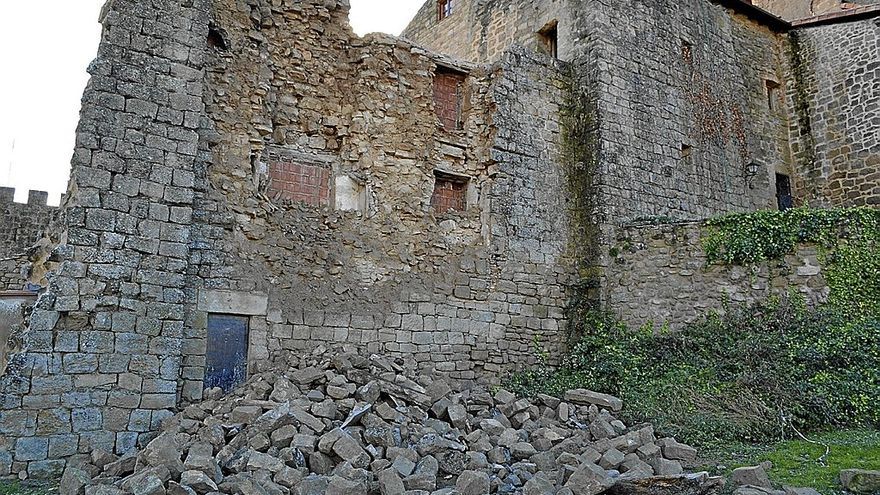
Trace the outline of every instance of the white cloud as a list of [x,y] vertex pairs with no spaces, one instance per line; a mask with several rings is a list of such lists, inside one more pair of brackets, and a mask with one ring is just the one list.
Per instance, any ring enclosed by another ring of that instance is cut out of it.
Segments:
[[[0,83],[0,185],[17,188],[17,200],[25,201],[28,189],[50,191],[50,203],[57,203],[59,197],[66,189],[82,93],[88,78],[86,68],[96,54],[100,30],[97,19],[104,0],[43,0],[38,7],[32,2],[4,1],[0,22],[0,67],[5,67]],[[399,34],[422,4],[424,0],[351,0],[353,30],[362,35],[373,31]]]

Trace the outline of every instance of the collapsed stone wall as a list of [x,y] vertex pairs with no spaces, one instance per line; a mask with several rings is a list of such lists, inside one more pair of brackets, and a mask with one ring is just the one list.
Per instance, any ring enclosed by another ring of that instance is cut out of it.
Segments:
[[801,187],[807,202],[817,205],[852,206],[880,206],[880,122],[877,117],[880,94],[877,82],[880,77],[880,41],[880,16],[839,23],[803,27],[791,33],[790,56],[792,60],[794,79],[788,91],[789,102],[795,112],[791,130],[792,148],[803,183]]
[[783,295],[792,290],[798,291],[812,305],[826,301],[829,293],[817,245],[799,245],[796,252],[780,260],[762,262],[750,267],[708,264],[701,240],[703,226],[698,223],[660,225],[635,225],[620,228],[610,247],[611,261],[605,271],[604,298],[612,309],[633,329],[651,322],[658,327],[666,323],[674,330],[700,318],[712,311],[723,311],[725,303],[749,304],[765,300],[772,295]]
[[[302,350],[323,343],[351,343],[391,355],[416,355],[422,363],[466,380],[490,377],[534,359],[534,337],[557,349],[562,342],[561,324],[567,278],[564,199],[555,194],[563,170],[555,162],[559,131],[557,105],[561,75],[553,62],[525,53],[512,54],[492,67],[476,67],[428,53],[408,43],[385,36],[355,39],[345,21],[348,9],[272,9],[261,18],[260,45],[247,45],[254,35],[249,12],[219,2],[214,21],[233,49],[217,52],[209,74],[209,112],[216,134],[208,180],[224,193],[217,206],[229,212],[229,227],[216,235],[217,263],[201,265],[206,288],[266,294],[265,311],[251,318],[250,361],[256,364],[281,350]],[[267,153],[286,154],[303,163],[325,163],[330,169],[334,208],[273,200],[262,192]],[[468,72],[463,89],[467,96],[460,130],[445,130],[438,120],[433,101],[433,75],[438,65]],[[438,174],[451,174],[468,182],[468,197],[465,211],[436,212],[430,202]],[[340,184],[358,183],[365,200],[355,210],[340,210]],[[204,325],[207,311],[200,311],[198,324]],[[291,49],[301,56],[291,61]]]
[[[0,473],[43,478],[58,475],[68,458],[99,449],[124,453],[145,442],[180,403],[202,398],[210,314],[236,314],[249,317],[248,358],[253,371],[276,353],[312,347],[322,342],[347,343],[393,355],[409,355],[458,379],[491,379],[507,369],[534,360],[533,342],[560,347],[568,277],[565,199],[555,193],[563,172],[556,162],[559,133],[557,106],[563,75],[552,61],[517,51],[491,67],[474,67],[437,56],[392,37],[355,38],[347,24],[347,2],[312,1],[286,5],[225,0],[192,2],[115,0],[104,8],[102,41],[83,100],[68,199],[61,211],[50,261],[58,264],[30,319],[23,346],[0,381]],[[275,161],[324,170],[332,188],[327,204],[291,203],[270,195]],[[433,108],[433,74],[438,64],[466,74],[461,129],[444,129]],[[435,211],[431,204],[434,185],[445,177],[468,183],[465,211]]]
[[27,203],[18,203],[14,202],[15,189],[3,187],[0,190],[0,292],[8,290],[22,290],[25,283],[22,273],[23,266],[27,261],[26,251],[35,244],[47,227],[57,208],[47,205],[47,193],[40,191],[30,191]]

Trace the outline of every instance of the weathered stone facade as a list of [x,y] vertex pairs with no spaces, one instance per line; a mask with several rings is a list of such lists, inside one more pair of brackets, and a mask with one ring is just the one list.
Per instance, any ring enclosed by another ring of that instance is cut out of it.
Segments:
[[[480,61],[496,58],[508,46],[519,44],[539,53],[544,52],[541,35],[545,26],[558,23],[558,58],[570,62],[591,95],[591,150],[577,150],[592,162],[594,204],[603,207],[594,220],[598,223],[624,223],[644,217],[695,219],[731,211],[745,211],[776,206],[776,174],[792,177],[796,204],[858,205],[873,202],[876,166],[865,158],[877,154],[873,139],[864,135],[875,130],[872,118],[858,118],[880,98],[869,82],[876,79],[875,66],[879,8],[866,1],[830,16],[801,19],[794,25],[743,2],[697,0],[641,2],[637,5],[597,0],[586,2],[533,2],[526,0],[458,3],[452,15],[440,20],[428,1],[403,35],[431,48]],[[814,13],[827,13],[828,8],[813,5]],[[835,159],[846,169],[838,170],[830,162]],[[855,77],[860,84],[847,85]]]
[[[846,206],[875,204],[878,184],[875,113],[880,100],[876,90],[877,10],[870,6],[800,21],[794,25],[743,2],[687,0],[628,3],[601,1],[557,3],[548,12],[525,0],[501,2],[462,2],[457,12],[441,20],[431,16],[429,1],[403,35],[438,50],[460,39],[458,55],[491,59],[496,50],[486,53],[485,46],[524,44],[537,53],[543,53],[540,33],[559,11],[558,57],[571,63],[573,90],[568,91],[563,111],[577,116],[574,122],[563,119],[563,161],[569,169],[567,192],[579,208],[572,210],[574,248],[581,282],[593,299],[620,313],[627,321],[684,322],[696,315],[693,310],[660,297],[664,304],[644,305],[642,296],[631,295],[618,284],[634,285],[614,271],[620,264],[608,254],[615,239],[633,234],[630,225],[642,221],[697,220],[724,213],[772,208],[787,201],[786,184],[791,183],[794,204]],[[492,19],[493,25],[510,25],[528,36],[492,29],[475,30],[481,19]],[[706,275],[706,284],[726,288],[728,275],[716,271]],[[702,259],[698,241],[687,248],[696,259]],[[708,306],[717,307],[717,298],[709,298]]]
[[[557,163],[562,72],[557,62],[514,50],[492,67],[476,67],[446,59],[392,38],[357,39],[346,24],[347,4],[317,1],[282,7],[248,7],[232,2],[184,4],[170,1],[148,4],[120,0],[107,5],[101,46],[85,96],[73,165],[70,194],[61,215],[59,241],[51,260],[60,264],[31,316],[22,352],[13,356],[2,383],[0,471],[43,477],[57,474],[67,459],[98,447],[124,452],[145,441],[178,403],[202,397],[210,314],[238,314],[249,318],[248,360],[254,368],[281,351],[298,351],[324,343],[353,343],[383,354],[415,355],[423,364],[464,380],[484,379],[532,358],[535,339],[551,347],[562,343],[562,312],[571,275],[568,262],[565,198],[555,193],[565,173]],[[330,171],[330,205],[283,202],[267,196],[273,163],[299,164]],[[434,111],[433,75],[438,64],[466,74],[462,129],[445,130]],[[431,203],[435,181],[450,176],[467,183],[466,210],[435,213]]]
[[[67,460],[100,448],[122,453],[151,438],[158,425],[182,404],[201,398],[221,340],[211,322],[221,315],[244,323],[244,357],[250,370],[321,345],[355,344],[369,352],[411,357],[458,380],[493,381],[510,369],[534,362],[536,343],[557,357],[565,342],[564,309],[572,290],[587,287],[596,301],[621,307],[630,319],[686,321],[694,315],[652,274],[635,280],[628,274],[668,268],[681,278],[699,256],[690,232],[687,247],[673,251],[664,247],[680,234],[661,232],[656,261],[641,265],[639,248],[613,260],[608,247],[623,236],[639,246],[650,232],[619,227],[642,217],[696,218],[773,206],[775,173],[795,174],[804,162],[790,152],[788,133],[794,117],[792,74],[803,75],[803,64],[790,62],[785,21],[701,0],[672,3],[653,0],[626,9],[617,2],[461,2],[439,31],[431,29],[432,1],[417,17],[407,35],[446,54],[434,53],[405,39],[383,36],[355,37],[347,23],[348,1],[112,0],[104,7],[102,42],[83,101],[69,193],[48,239],[57,245],[38,264],[48,280],[0,384],[0,473],[43,478],[57,474]],[[700,284],[740,287],[735,274],[707,272]],[[869,112],[877,94],[864,89],[864,106],[841,106],[847,112]],[[656,292],[658,304],[633,303],[644,292]],[[769,292],[742,286],[744,300]],[[805,286],[821,294],[821,279],[810,276]],[[867,69],[871,49],[853,56]],[[816,149],[826,137],[811,131]],[[860,133],[875,124],[854,124]]]
[[861,6],[870,5],[880,3],[876,0],[763,0],[752,0],[753,4],[771,12],[785,19],[792,20],[808,19],[817,16],[835,15],[836,14],[845,13]]
[[573,30],[580,9],[567,0],[535,0],[505,1],[455,0],[451,16],[438,20],[436,2],[427,1],[401,35],[405,38],[415,40],[439,52],[470,61],[483,63],[497,61],[512,45],[520,45],[531,51],[547,53],[548,49],[541,32],[556,26],[559,58],[566,61],[571,59],[576,45],[580,42]]
[[190,2],[117,0],[108,3],[103,14],[104,32],[98,57],[90,67],[91,79],[84,96],[68,195],[54,237],[59,243],[50,260],[60,264],[36,304],[23,340],[23,351],[13,356],[0,383],[0,473],[22,473],[39,478],[58,475],[68,457],[100,447],[125,451],[134,447],[140,434],[153,430],[178,402],[178,384],[180,380],[187,304],[186,281],[192,220],[193,170],[204,103],[202,97],[207,8]]
[[792,290],[800,292],[808,302],[814,304],[827,301],[828,289],[818,247],[811,245],[800,245],[795,253],[782,260],[766,262],[747,267],[709,264],[701,244],[702,228],[699,222],[661,225],[634,225],[619,228],[609,248],[611,261],[604,272],[603,298],[633,329],[649,323],[659,326],[667,323],[674,330],[713,311],[723,311],[725,304],[748,304],[765,300],[771,295],[783,295]]
[[792,149],[798,171],[796,175],[801,184],[798,188],[808,202],[819,205],[880,206],[880,92],[880,40],[880,7],[876,15],[851,22],[806,26],[791,33],[791,58],[794,62],[793,81],[788,90],[790,104],[794,109],[792,124]]

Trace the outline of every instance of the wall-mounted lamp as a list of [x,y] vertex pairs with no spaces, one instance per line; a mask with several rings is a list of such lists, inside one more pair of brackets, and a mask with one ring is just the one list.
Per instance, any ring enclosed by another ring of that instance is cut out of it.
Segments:
[[750,188],[754,187],[753,186],[753,180],[758,174],[762,166],[762,164],[755,160],[752,160],[745,165],[743,170],[744,176]]

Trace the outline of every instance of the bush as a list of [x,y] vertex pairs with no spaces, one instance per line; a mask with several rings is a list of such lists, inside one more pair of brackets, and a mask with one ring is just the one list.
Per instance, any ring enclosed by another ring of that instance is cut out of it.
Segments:
[[715,313],[675,333],[649,327],[632,331],[608,315],[574,308],[569,320],[580,337],[558,370],[541,367],[511,377],[507,385],[519,394],[530,395],[540,392],[558,396],[567,389],[581,387],[619,396],[625,403],[623,417],[631,422],[651,421],[662,432],[699,446],[734,441],[762,442],[792,436],[791,424],[804,431],[835,427],[880,426],[880,320],[876,315],[855,319],[839,308],[808,309],[798,297],[786,297],[747,307],[728,308],[724,316]]
[[819,246],[826,278],[830,291],[830,303],[855,318],[880,309],[880,208],[842,208],[822,209],[798,208],[780,212],[771,210],[727,215],[707,220],[703,244],[709,263],[746,265],[766,260],[781,259],[786,255],[794,252],[798,244],[810,243]]

